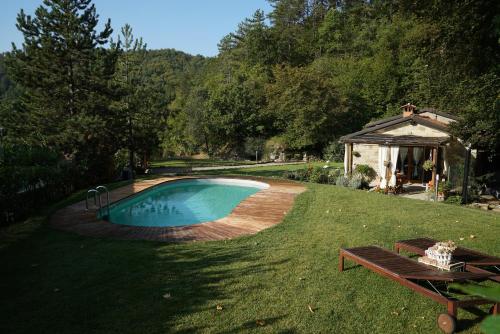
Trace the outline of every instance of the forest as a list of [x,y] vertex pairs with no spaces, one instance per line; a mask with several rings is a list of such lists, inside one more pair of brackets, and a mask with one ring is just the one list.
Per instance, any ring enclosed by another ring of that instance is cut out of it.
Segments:
[[150,50],[142,39],[134,36],[132,26],[112,27],[110,20],[98,31],[98,8],[89,0],[45,0],[32,16],[22,11],[17,16],[17,26],[24,36],[23,44],[0,56],[0,120],[2,147],[2,197],[20,188],[37,189],[41,179],[50,193],[68,193],[73,189],[117,178],[124,166],[132,166],[138,170],[146,168],[150,160],[158,157],[185,156],[202,153],[212,157],[239,159],[253,157],[257,151],[264,155],[277,146],[291,155],[307,153],[319,157],[339,151],[338,137],[360,129],[368,121],[397,114],[401,105],[408,102],[420,107],[429,107],[460,116],[462,120],[452,129],[458,138],[487,153],[491,167],[500,166],[500,2],[491,0],[477,1],[349,0],[269,0],[273,9],[268,15],[258,9],[220,40],[217,57],[192,56],[172,49]]

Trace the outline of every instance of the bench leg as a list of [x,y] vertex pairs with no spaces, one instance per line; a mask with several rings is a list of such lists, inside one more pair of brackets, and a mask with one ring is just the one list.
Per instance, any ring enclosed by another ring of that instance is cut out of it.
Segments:
[[399,244],[398,246],[396,243],[395,248],[395,252],[399,254],[400,252]]
[[344,257],[342,253],[340,253],[339,256],[339,263],[338,268],[341,273],[344,269]]
[[448,314],[456,318],[457,316],[457,304],[453,301],[448,301],[447,306],[447,308]]
[[492,308],[492,315],[498,315],[500,310],[500,305],[499,303],[495,303]]

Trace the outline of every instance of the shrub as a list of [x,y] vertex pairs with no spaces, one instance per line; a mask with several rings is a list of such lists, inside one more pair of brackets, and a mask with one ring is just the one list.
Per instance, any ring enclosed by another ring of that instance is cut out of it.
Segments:
[[348,181],[348,187],[354,189],[361,189],[363,186],[364,185],[363,178],[361,175],[357,174],[354,174]]
[[0,165],[0,224],[22,220],[44,205],[49,204],[61,199],[74,190],[74,182],[78,179],[74,167],[67,161],[62,158],[59,153],[40,147],[17,146],[8,148],[5,153],[5,159]]
[[309,180],[310,182],[321,183],[328,183],[328,169],[320,168],[321,167],[317,167],[313,169],[310,175]]
[[371,167],[368,165],[362,164],[355,166],[354,172],[362,176],[364,181],[369,184],[372,181],[376,178],[377,174],[375,170]]
[[444,202],[448,204],[459,205],[461,204],[462,198],[461,196],[457,195],[453,196],[449,196],[448,198],[446,198]]
[[349,178],[343,175],[339,175],[341,176],[338,176],[335,182],[336,185],[338,186],[342,186],[347,187],[349,184]]
[[336,179],[342,174],[341,170],[337,168],[333,169],[328,170],[328,183],[330,184],[334,184],[336,183]]
[[293,171],[294,179],[298,181],[305,181],[305,182],[309,181],[309,178],[311,174],[311,170],[309,168],[307,169],[300,169]]

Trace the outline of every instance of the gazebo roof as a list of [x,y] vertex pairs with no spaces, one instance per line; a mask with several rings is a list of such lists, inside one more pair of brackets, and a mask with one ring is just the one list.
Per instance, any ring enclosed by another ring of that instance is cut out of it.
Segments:
[[415,146],[437,146],[445,144],[449,141],[449,137],[424,137],[408,135],[398,136],[391,135],[385,134],[367,133],[367,134],[346,138],[340,139],[345,143],[358,143],[373,144],[392,145]]
[[[441,122],[418,114],[414,114],[406,117],[400,116],[396,116],[368,124],[364,129],[344,136],[340,138],[340,142],[345,143],[356,143],[391,144],[423,146],[427,145],[432,146],[440,145],[447,142],[449,140],[449,136],[437,137],[428,137],[409,135],[401,135],[399,136],[379,133],[379,130],[406,123],[414,125],[419,124],[449,134],[449,130],[447,124]],[[431,112],[435,113],[435,111],[428,109],[423,109],[418,113]]]

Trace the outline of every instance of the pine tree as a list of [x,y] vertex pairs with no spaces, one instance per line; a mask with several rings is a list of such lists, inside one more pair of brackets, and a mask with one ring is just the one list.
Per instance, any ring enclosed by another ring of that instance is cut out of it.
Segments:
[[[118,39],[118,45],[122,48],[118,64],[118,70],[116,74],[119,82],[123,88],[124,92],[122,108],[126,116],[127,121],[126,138],[126,145],[129,151],[129,165],[132,171],[135,167],[134,158],[136,147],[134,137],[134,123],[139,113],[140,106],[141,102],[138,95],[139,87],[141,83],[141,65],[145,57],[146,45],[141,38],[134,38],[131,26],[128,24],[121,28],[121,35]],[[133,178],[133,171],[131,175]]]
[[105,48],[112,31],[109,19],[101,32],[95,31],[99,21],[95,6],[88,0],[44,0],[43,5],[37,8],[34,18],[21,10],[17,18],[17,28],[25,35],[21,50],[14,46],[7,60],[8,70],[11,77],[22,89],[23,93],[21,107],[15,111],[18,121],[13,130],[26,142],[35,145],[41,145],[59,152],[72,159],[97,180],[110,174],[112,165],[110,160],[117,147],[113,129],[120,120],[109,107],[111,102],[115,97],[115,92],[111,84],[116,62],[116,50]]

